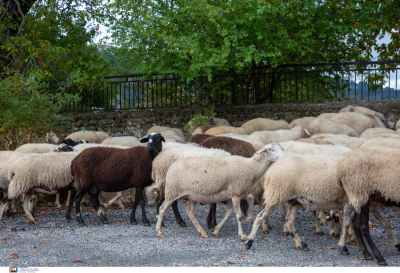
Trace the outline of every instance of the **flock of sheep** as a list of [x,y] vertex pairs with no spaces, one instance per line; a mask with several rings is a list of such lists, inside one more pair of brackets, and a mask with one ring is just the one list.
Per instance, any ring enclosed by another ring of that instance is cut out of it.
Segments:
[[[225,119],[214,119],[214,124],[189,129],[190,136],[187,140],[180,129],[158,126],[152,127],[141,140],[131,136],[111,137],[104,132],[82,131],[71,134],[59,144],[24,144],[14,151],[0,151],[0,188],[4,194],[0,211],[0,221],[5,211],[9,215],[8,203],[12,201],[12,211],[17,211],[16,200],[20,198],[29,222],[36,223],[33,214],[37,193],[56,194],[69,191],[67,219],[71,219],[72,205],[76,206],[76,220],[81,224],[85,224],[80,210],[82,200],[87,195],[101,221],[107,224],[107,218],[102,206],[106,207],[117,201],[122,208],[121,198],[123,190],[136,188],[132,211],[130,217],[131,224],[137,224],[135,213],[137,206],[141,207],[143,225],[150,225],[145,212],[145,204],[156,207],[157,217],[156,232],[160,238],[165,236],[161,230],[164,213],[171,205],[178,224],[182,227],[186,227],[177,207],[178,200],[184,199],[188,201],[187,214],[201,236],[208,237],[207,233],[196,220],[194,212],[197,203],[210,204],[207,226],[213,230],[213,235],[218,237],[222,227],[235,209],[238,226],[238,234],[248,249],[253,245],[259,225],[266,234],[271,227],[267,218],[279,205],[284,221],[283,234],[293,236],[296,246],[301,250],[308,250],[306,243],[301,239],[293,226],[299,207],[312,211],[314,229],[319,236],[323,234],[319,224],[329,226],[333,235],[341,236],[339,243],[341,255],[349,255],[346,243],[357,243],[365,260],[375,257],[379,265],[387,265],[371,237],[368,224],[369,212],[386,228],[395,247],[400,251],[400,243],[392,231],[389,223],[379,212],[379,205],[394,207],[400,211],[400,120],[396,126],[397,131],[388,128],[386,119],[382,114],[363,107],[349,106],[336,113],[324,113],[317,117],[307,117],[296,119],[289,124],[285,121],[257,118],[244,123],[241,127],[231,127]],[[260,210],[254,222],[251,233],[247,236],[242,230],[242,217],[253,223],[255,204],[259,204]],[[217,204],[228,199],[226,215],[218,225],[215,217]],[[118,192],[114,199],[105,204],[101,204],[99,197],[101,192]],[[50,135],[54,143],[58,141],[55,135]],[[365,241],[372,252],[368,251]]]

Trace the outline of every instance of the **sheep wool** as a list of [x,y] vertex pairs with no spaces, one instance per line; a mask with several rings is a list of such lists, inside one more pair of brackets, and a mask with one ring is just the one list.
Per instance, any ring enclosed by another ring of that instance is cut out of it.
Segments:
[[195,158],[211,158],[213,157],[220,158],[228,156],[231,156],[231,154],[222,150],[216,149],[208,149],[186,145],[184,146],[176,147],[172,147],[168,149],[164,150],[164,147],[160,154],[153,160],[152,177],[153,181],[155,182],[159,190],[164,191],[165,189],[165,180],[167,172],[172,163],[180,159]]
[[400,119],[396,124],[396,131],[399,131],[400,129]]
[[214,127],[217,127],[214,125],[206,125],[204,126],[200,126],[195,129],[192,135],[193,136],[199,134],[203,134],[208,130]]
[[187,139],[187,142],[195,143],[199,144],[206,140],[207,139],[211,137],[215,137],[214,136],[206,134],[205,134],[201,133],[203,134],[198,134],[194,135],[194,134],[190,137]]
[[252,133],[249,137],[250,140],[260,141],[261,142],[265,145],[271,143],[276,143],[293,140],[297,140],[301,138],[304,138],[308,136],[307,132],[301,126],[297,126],[289,130],[266,131],[256,132]]
[[240,127],[245,130],[246,134],[252,134],[253,132],[260,131],[274,131],[284,129],[289,129],[288,125],[289,125],[286,121],[282,120],[275,120],[264,118],[257,118],[246,122]]
[[176,132],[170,129],[166,129],[168,130],[163,130],[161,133],[162,136],[166,139],[171,139],[184,141],[185,140],[184,136],[183,138],[179,136]]
[[380,120],[380,119],[375,116],[371,116],[354,112],[341,112],[343,113],[339,113],[332,118],[332,120],[344,125],[346,125],[352,128],[358,132],[360,134],[362,133],[369,128],[374,128],[376,127],[385,128],[385,126]]
[[366,130],[359,136],[361,137],[368,138],[372,138],[380,134],[390,134],[399,135],[396,131],[386,128],[370,128]]
[[215,118],[214,116],[213,121],[214,125],[219,126],[230,126],[230,123],[225,119],[219,118]]
[[304,128],[308,128],[309,123],[316,119],[315,117],[306,117],[302,118],[299,118],[295,120],[292,121],[288,126],[289,129],[291,129],[297,126],[300,126]]
[[323,134],[318,134],[311,136],[311,138],[305,140],[310,140],[312,141],[308,143],[311,143],[323,145],[323,144],[328,145],[340,145],[345,146],[351,149],[355,149],[360,147],[364,142],[368,140],[368,138],[365,138],[351,137],[347,135],[339,134],[327,134],[321,133]]
[[349,136],[358,137],[359,133],[351,127],[341,124],[330,119],[323,119],[319,118],[309,123],[309,124],[307,128],[310,132],[312,134],[326,133],[335,134],[344,134]]
[[265,146],[264,143],[260,142],[261,141],[251,140],[247,138],[250,137],[246,135],[228,134],[225,134],[221,135],[218,136],[222,136],[227,137],[244,141],[249,143],[253,146],[256,151],[260,150]]
[[26,144],[22,145],[15,150],[16,152],[28,154],[33,153],[48,153],[52,152],[56,149],[57,145],[44,143],[36,144],[38,143],[28,143],[30,144]]
[[282,142],[280,143],[286,154],[286,152],[290,152],[300,154],[321,154],[338,155],[342,155],[350,151],[351,151],[351,149],[347,147],[339,145],[320,145],[307,143],[303,143],[295,141],[289,141],[287,142]]
[[207,134],[215,136],[223,134],[230,133],[246,135],[245,129],[239,127],[223,126],[218,126],[211,128],[205,132]]
[[364,142],[360,147],[368,147],[375,146],[393,148],[400,149],[400,139],[391,138],[375,137],[376,138],[372,138]]
[[78,152],[82,152],[84,150],[89,148],[100,147],[106,147],[106,145],[100,144],[90,143],[92,144],[80,144],[74,147]]
[[118,145],[127,146],[132,148],[133,147],[138,146],[139,142],[139,141],[136,137],[132,136],[124,136],[120,137],[113,137],[105,139],[101,144],[107,144]]
[[100,131],[79,131],[66,136],[68,137],[65,137],[73,140],[77,142],[81,139],[85,139],[86,140],[90,143],[101,143],[106,139],[111,137],[111,136],[104,132]]
[[30,154],[20,158],[9,165],[8,174],[7,178],[10,182],[8,193],[10,199],[14,199],[33,188],[38,187],[44,187],[50,189],[58,189],[67,187],[71,185],[73,181],[70,169],[72,160],[80,153],[48,153],[46,154]]
[[18,159],[26,155],[25,153],[21,153],[13,151],[0,151],[0,189],[4,190],[8,190],[7,189],[9,185],[9,181],[7,177],[8,175],[8,168],[10,164],[11,164]]
[[209,138],[200,144],[200,147],[209,148],[220,149],[228,152],[232,155],[236,155],[248,158],[252,157],[256,151],[252,145],[251,144],[241,140],[217,136],[219,137],[215,137]]
[[369,147],[354,150],[344,155],[338,167],[338,181],[347,193],[350,203],[357,212],[360,212],[361,208],[368,202],[369,196],[377,192],[381,193],[384,197],[396,202],[400,202],[400,175],[399,171],[400,161],[400,150],[380,147]]
[[181,140],[185,140],[184,134],[183,133],[180,129],[176,128],[172,128],[164,126],[154,126],[147,131],[147,135],[149,135],[153,133],[159,133],[163,135],[168,133],[169,134],[173,134],[169,132],[163,132],[169,130],[169,131],[173,131]]
[[326,119],[331,119],[338,113],[324,113],[320,114],[317,118]]
[[381,123],[386,123],[387,121],[383,114],[367,108],[360,106],[356,106],[348,105],[348,106],[340,110],[339,113],[346,112],[354,112],[366,115],[375,116],[383,122]]

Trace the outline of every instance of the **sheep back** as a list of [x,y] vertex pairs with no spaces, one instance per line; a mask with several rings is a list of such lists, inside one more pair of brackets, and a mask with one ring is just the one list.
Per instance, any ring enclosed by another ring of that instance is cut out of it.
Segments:
[[75,186],[79,194],[83,189],[87,189],[95,184],[101,184],[110,186],[114,184],[120,184],[129,181],[134,187],[146,187],[152,184],[151,176],[152,166],[152,159],[146,147],[136,147],[128,149],[120,149],[112,148],[96,147],[82,151],[71,163],[71,172],[75,181]]
[[326,119],[331,119],[338,113],[324,113],[320,114],[317,118]]
[[334,134],[344,134],[350,136],[358,137],[360,135],[357,131],[350,127],[346,125],[341,124],[330,119],[321,119],[319,118],[309,123],[308,128],[311,134],[327,133]]
[[251,140],[247,138],[250,136],[246,135],[228,134],[225,134],[221,135],[218,136],[222,136],[227,137],[240,140],[250,143],[253,146],[256,151],[258,151],[265,146],[264,143],[260,142],[261,141]]
[[245,129],[246,134],[250,134],[256,131],[274,131],[284,129],[289,129],[288,125],[289,125],[286,121],[282,120],[275,120],[264,118],[257,118],[249,121],[248,121],[241,126],[241,128]]
[[217,126],[230,126],[230,123],[225,119],[219,118],[215,118],[214,116],[213,120],[213,124]]
[[308,136],[305,132],[303,128],[301,126],[297,126],[289,130],[266,131],[260,131],[252,133],[249,137],[250,140],[261,141],[264,145],[272,143],[276,143],[293,140],[297,140],[301,138],[305,138]]
[[85,139],[86,140],[90,143],[101,143],[106,139],[111,137],[111,136],[104,132],[100,131],[78,131],[67,136],[66,138],[69,138],[77,142],[81,139]]
[[361,209],[368,201],[370,195],[379,192],[385,197],[396,202],[400,202],[400,185],[399,180],[400,150],[380,147],[369,147],[354,150],[344,155],[338,167],[339,179],[340,184],[345,190],[351,204],[358,213]]
[[211,128],[205,132],[207,134],[215,136],[228,133],[240,134],[244,135],[246,134],[245,129],[239,127],[223,126],[218,126]]
[[214,125],[203,125],[205,126],[200,126],[195,129],[192,135],[193,136],[199,134],[203,134],[208,130],[214,127],[217,127]]
[[376,135],[383,134],[392,134],[399,135],[396,131],[386,128],[370,128],[366,130],[360,135],[360,137],[371,138],[375,137]]
[[248,158],[252,157],[256,151],[255,150],[253,146],[251,144],[241,140],[229,138],[227,137],[222,137],[218,136],[220,137],[214,137],[206,139],[206,140],[199,145],[201,146],[199,147],[220,149],[228,152],[232,155],[236,155]]
[[364,142],[368,140],[367,138],[349,137],[351,136],[339,134],[338,135],[334,134],[316,134],[311,137],[310,140],[312,140],[314,144],[338,145],[342,145],[347,147],[351,149],[355,149],[360,147]]
[[73,180],[70,170],[71,163],[78,153],[71,153],[58,153],[36,154],[32,154],[26,155],[18,159],[9,165],[8,174],[7,178],[10,182],[8,193],[11,200],[27,192],[33,188],[42,186],[51,189],[56,189],[68,187],[72,184]]
[[193,135],[187,139],[187,142],[195,143],[199,144],[206,140],[207,139],[211,137],[215,137],[214,136],[206,134],[195,134],[197,135]]
[[332,120],[344,125],[346,125],[352,128],[358,132],[360,134],[369,128],[374,128],[376,127],[385,128],[385,126],[377,117],[358,113],[354,112],[341,112],[343,113],[339,113],[332,118]]
[[351,151],[351,149],[347,147],[339,145],[320,145],[308,143],[303,143],[295,141],[290,141],[286,142],[281,142],[280,144],[282,148],[283,148],[285,152],[290,152],[300,154],[323,154],[338,155],[342,155],[350,151]]
[[57,146],[58,145],[43,143],[28,143],[30,144],[26,144],[22,145],[15,150],[15,152],[23,153],[27,154],[34,153],[40,153],[38,154],[45,153],[49,153],[55,150]]
[[309,123],[316,119],[315,117],[302,117],[304,118],[299,118],[295,120],[292,121],[288,126],[289,129],[291,129],[297,126],[300,126],[304,128],[308,128]]
[[354,112],[366,115],[375,116],[384,124],[387,124],[387,121],[383,114],[379,112],[369,109],[365,107],[359,106],[355,106],[349,105],[339,111],[339,113],[346,112]]
[[80,144],[74,147],[78,152],[82,152],[82,151],[90,148],[99,147],[105,147],[107,146],[103,144],[99,144],[92,143],[88,144]]
[[26,155],[25,153],[21,153],[13,151],[0,151],[0,189],[4,190],[8,190],[7,189],[9,185],[9,181],[7,177],[8,173],[8,168],[10,164],[11,164],[18,159]]
[[390,138],[378,137],[374,137],[364,142],[360,147],[368,147],[375,146],[393,148],[400,149],[400,139]]
[[133,148],[132,147],[138,146],[139,141],[136,137],[132,136],[122,136],[120,137],[113,137],[105,139],[101,144],[105,144],[120,145],[129,147]]

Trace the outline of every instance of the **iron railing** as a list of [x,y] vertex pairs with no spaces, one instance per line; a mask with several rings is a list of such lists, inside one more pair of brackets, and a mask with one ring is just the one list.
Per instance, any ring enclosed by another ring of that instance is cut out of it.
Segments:
[[[104,77],[105,82],[91,87],[80,87],[72,85],[65,88],[63,92],[78,94],[81,101],[64,105],[62,112],[74,112],[110,110],[190,107],[196,105],[206,105],[212,103],[216,105],[240,105],[270,103],[349,101],[400,99],[400,81],[399,77],[400,61],[374,61],[372,62],[355,62],[308,64],[284,65],[274,68],[266,66],[253,67],[239,72],[233,71],[216,73],[209,82],[208,77],[199,77],[191,81],[183,80],[174,74],[156,75],[129,75]],[[61,81],[49,81],[49,92],[60,92]]]

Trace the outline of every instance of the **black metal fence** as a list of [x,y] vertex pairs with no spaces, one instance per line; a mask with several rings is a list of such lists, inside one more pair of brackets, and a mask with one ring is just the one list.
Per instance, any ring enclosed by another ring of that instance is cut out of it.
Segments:
[[[400,61],[377,61],[373,62],[357,62],[283,65],[275,68],[267,67],[255,67],[239,72],[233,71],[216,73],[210,82],[207,77],[200,77],[190,81],[182,80],[174,74],[158,75],[130,75],[105,77],[105,83],[89,87],[68,86],[63,92],[78,94],[81,101],[64,105],[62,112],[75,112],[109,110],[189,107],[195,105],[204,105],[212,103],[216,105],[239,105],[271,103],[344,101],[383,100],[400,99],[400,77]],[[49,92],[60,92],[60,83],[56,81],[50,81]]]

